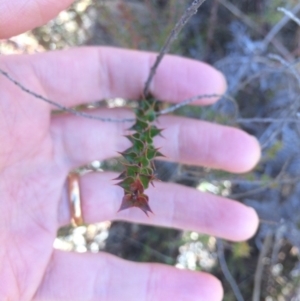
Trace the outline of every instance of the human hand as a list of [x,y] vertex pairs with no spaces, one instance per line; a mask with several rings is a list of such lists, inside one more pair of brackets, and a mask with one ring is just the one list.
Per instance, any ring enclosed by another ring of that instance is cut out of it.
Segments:
[[[85,119],[70,115],[51,116],[51,106],[25,93],[4,78],[0,78],[1,93],[0,104],[0,244],[0,300],[113,300],[221,300],[222,288],[218,280],[208,274],[181,270],[158,264],[144,264],[128,262],[107,254],[81,254],[60,252],[52,247],[58,228],[70,222],[70,214],[64,186],[67,174],[74,168],[96,159],[103,160],[111,157],[128,147],[129,143],[122,135],[130,125],[126,123],[108,123]],[[139,99],[155,55],[146,53],[106,48],[81,48],[65,51],[40,54],[0,57],[0,66],[20,82],[32,90],[69,107],[103,98],[119,96],[130,99]],[[84,218],[87,223],[119,219],[130,221],[197,231],[236,241],[246,239],[253,235],[258,225],[257,216],[253,210],[237,202],[174,184],[158,183],[148,193],[154,214],[148,219],[142,211],[134,208],[117,213],[122,197],[122,189],[112,185],[113,174],[109,173],[88,174],[81,178],[82,208]],[[164,135],[165,139],[157,140],[156,145],[162,147],[162,152],[171,160],[197,165],[203,165],[235,172],[241,172],[251,169],[259,159],[259,147],[255,139],[237,129],[179,117],[166,116],[159,118],[160,128],[165,128]],[[152,94],[161,100],[177,102],[197,94],[223,93],[226,87],[222,75],[208,65],[185,59],[168,56],[164,60],[158,70],[150,89]],[[121,119],[134,116],[125,109],[111,110],[101,109],[97,114]],[[36,26],[25,19],[24,24],[19,21],[17,27],[6,25],[10,30],[6,35]],[[42,9],[44,20],[51,18],[50,2],[46,1]],[[210,104],[212,99],[203,99],[199,104]],[[24,8],[30,12],[30,4]]]

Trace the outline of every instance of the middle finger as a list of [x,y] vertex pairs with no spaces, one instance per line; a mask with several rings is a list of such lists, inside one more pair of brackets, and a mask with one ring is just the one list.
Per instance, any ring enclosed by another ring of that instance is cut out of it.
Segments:
[[[155,146],[161,148],[160,151],[170,160],[188,164],[199,165],[218,169],[222,169],[231,172],[245,172],[252,168],[258,161],[260,154],[259,144],[255,138],[238,129],[226,126],[211,123],[203,121],[173,116],[163,116],[158,119],[158,127],[164,129],[163,134],[164,138],[158,137],[155,140]],[[53,138],[56,157],[59,163],[66,167],[69,170],[95,160],[102,160],[117,156],[119,151],[120,153],[130,146],[130,142],[123,136],[130,132],[126,130],[130,127],[132,123],[102,122],[81,118],[69,115],[54,116],[51,123],[51,133]],[[116,119],[131,118],[133,117],[132,113],[122,109],[102,109],[101,114],[108,117],[111,116]]]

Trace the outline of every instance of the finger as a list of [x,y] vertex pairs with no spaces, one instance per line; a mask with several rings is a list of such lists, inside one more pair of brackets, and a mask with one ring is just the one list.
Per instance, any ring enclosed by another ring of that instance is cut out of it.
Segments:
[[[22,73],[24,69],[30,69],[33,75],[37,76],[47,97],[66,106],[72,106],[105,98],[120,97],[131,99],[137,99],[141,97],[144,85],[157,54],[145,52],[102,47],[92,47],[86,48],[82,48],[31,55],[3,57],[1,63],[9,65],[10,72],[17,75]],[[223,75],[218,71],[209,65],[193,60],[169,55],[165,57],[158,69],[150,87],[150,92],[159,99],[175,102],[200,94],[223,94],[226,88],[226,83]],[[209,104],[216,101],[216,98],[203,98],[198,104]],[[23,85],[27,83],[22,80]],[[28,86],[29,89],[35,89]]]
[[[169,116],[159,117],[158,126],[165,129],[163,133],[164,138],[158,138],[155,142],[156,147],[161,147],[160,151],[170,160],[189,164],[205,166],[235,172],[244,172],[250,170],[258,162],[260,155],[260,149],[257,140],[253,137],[238,129],[197,120],[179,117]],[[96,123],[92,120],[79,119],[71,116],[53,118],[51,127],[56,147],[59,151],[55,152],[60,156],[58,159],[62,165],[67,165],[69,169],[73,168],[94,160],[102,160],[113,157],[130,146],[129,140],[123,137],[131,124],[126,123]],[[113,110],[115,118],[121,118],[133,116],[122,110]],[[101,115],[109,116],[109,111],[102,110]]]
[[[175,184],[168,183],[155,183],[155,188],[150,187],[147,191],[150,200],[149,204],[154,214],[148,217],[138,208],[133,208],[119,212],[117,212],[120,206],[123,195],[122,189],[117,186],[113,186],[115,174],[105,173],[98,174],[88,174],[82,177],[80,181],[82,200],[82,209],[85,222],[90,223],[114,219],[119,219],[134,222],[175,228],[200,232],[234,241],[245,240],[252,236],[256,232],[258,225],[258,217],[254,210],[238,202],[214,195],[201,192],[195,189]],[[62,207],[60,210],[60,224],[67,224],[70,220],[70,215],[66,196],[62,202]]]
[[0,9],[1,13],[0,18],[0,38],[8,38],[34,28],[42,25],[46,23],[51,19],[55,17],[60,11],[64,9],[74,1],[70,0],[58,0],[54,1],[44,0],[0,0]]
[[67,253],[55,250],[53,256],[41,285],[34,299],[39,301],[48,300],[64,301],[67,300],[79,301],[86,300],[117,301],[128,301],[137,300],[141,301],[152,300],[178,300],[185,301],[200,300],[221,301],[223,293],[220,282],[212,276],[205,273],[187,271],[159,264],[148,264],[134,263],[119,259],[109,254],[86,254]]

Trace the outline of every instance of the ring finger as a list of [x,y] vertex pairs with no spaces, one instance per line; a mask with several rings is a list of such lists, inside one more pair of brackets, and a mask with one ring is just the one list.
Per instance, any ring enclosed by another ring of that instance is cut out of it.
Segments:
[[[258,225],[258,217],[254,210],[238,202],[211,194],[201,192],[195,189],[176,184],[166,183],[156,183],[155,188],[151,187],[147,191],[154,214],[147,218],[143,212],[136,208],[117,212],[121,202],[123,195],[122,189],[113,185],[112,179],[116,174],[103,172],[105,173],[90,173],[80,178],[80,183],[82,199],[82,209],[83,217],[86,223],[92,223],[107,220],[115,220],[120,219],[135,222],[195,231],[235,241],[246,240],[254,234]],[[65,196],[62,202],[62,206],[59,211],[60,213],[59,222],[62,226],[70,221],[70,214],[67,197]]]

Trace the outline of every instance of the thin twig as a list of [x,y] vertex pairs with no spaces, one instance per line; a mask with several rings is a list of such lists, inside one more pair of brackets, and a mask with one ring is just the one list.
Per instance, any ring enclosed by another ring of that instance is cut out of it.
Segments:
[[282,7],[278,7],[277,10],[283,13],[295,22],[300,26],[300,20],[299,18],[295,16],[295,14],[288,10]]
[[[278,134],[287,123],[287,121],[283,121],[282,124],[278,123],[277,125],[273,124],[270,125],[259,139],[261,143],[261,148],[264,149]],[[300,76],[298,72],[295,67],[295,65],[299,62],[296,62],[290,63],[280,56],[276,54],[269,54],[267,59],[271,59],[278,62],[285,68],[294,76],[297,81],[298,85],[299,88],[300,86]],[[294,91],[295,95],[293,97],[293,102],[286,107],[285,107],[279,112],[280,118],[281,119],[287,119],[291,116],[295,115],[295,114],[299,109],[299,101],[298,92],[297,95]],[[277,128],[275,127],[273,126],[277,126]]]
[[234,294],[237,300],[238,301],[244,301],[244,299],[237,284],[235,280],[231,274],[229,270],[225,259],[224,252],[224,248],[223,243],[221,239],[217,239],[217,252],[220,265],[222,271],[226,279],[229,283]]
[[271,267],[275,266],[278,262],[279,258],[279,253],[284,243],[284,238],[288,229],[287,224],[287,222],[281,221],[281,222],[277,228],[277,229],[274,234],[274,239],[272,251],[271,260],[270,265],[271,263]]
[[293,177],[289,178],[284,178],[285,172],[292,158],[288,158],[285,162],[282,168],[279,173],[274,180],[269,181],[265,183],[262,182],[262,186],[245,192],[233,194],[232,193],[229,198],[238,199],[244,198],[249,196],[263,191],[275,185],[289,184],[293,184],[299,182],[300,178],[300,176]]
[[185,100],[179,103],[161,111],[156,114],[159,115],[163,115],[168,114],[182,107],[190,104],[198,100],[205,98],[219,98],[223,97],[228,99],[233,100],[229,95],[223,94],[225,95],[215,94],[204,94],[200,95],[197,95],[188,99]]
[[[287,124],[286,120],[282,122],[282,124],[278,123],[277,125],[273,124],[270,125],[259,139],[261,143],[261,148],[264,149],[278,134],[282,129],[285,124]],[[284,67],[289,70],[292,75],[294,76],[298,83],[299,88],[300,86],[300,76],[296,69],[295,68],[295,63],[290,63],[280,56],[275,54],[270,54],[269,53],[268,58],[278,62]],[[299,108],[299,99],[298,95],[296,95],[292,98],[294,99],[292,103],[284,108],[279,112],[280,118],[281,119],[287,119],[291,116],[295,115],[295,112],[297,112]]]
[[210,49],[212,47],[214,39],[213,40],[215,31],[216,30],[219,5],[219,0],[214,0],[212,4],[212,7],[209,19],[208,31],[207,36],[207,43],[205,51],[205,57],[209,55]]
[[230,2],[226,0],[218,0],[219,2],[235,16],[243,21],[243,23],[255,31],[263,35],[264,33],[262,29],[249,17],[246,15],[233,4]]
[[[260,27],[250,18],[246,15],[234,5],[230,2],[226,0],[217,0],[225,7],[234,15],[238,18],[242,20],[244,24],[245,24],[250,28],[262,36],[266,36],[264,30]],[[276,49],[286,58],[292,61],[293,57],[286,48],[280,41],[275,38],[274,38],[270,41]]]
[[[263,42],[264,47],[265,49],[268,45],[274,38],[285,25],[290,21],[290,17],[289,16],[285,16],[272,28],[265,38]],[[300,2],[299,4],[295,6],[291,12],[294,14],[297,14],[300,10]]]
[[1,69],[0,68],[0,73],[17,86],[23,91],[33,96],[38,99],[42,100],[47,103],[52,105],[61,110],[72,114],[78,116],[90,119],[92,119],[105,122],[131,122],[135,120],[136,119],[121,119],[107,118],[96,116],[75,110],[76,109],[68,108],[66,107],[37,93],[29,89],[24,86],[19,82],[12,77],[5,71]]
[[295,123],[300,123],[300,119],[292,118],[281,118],[275,119],[277,118],[239,118],[235,121],[238,123],[278,123],[282,122]]
[[[81,112],[71,108],[68,108],[33,91],[29,89],[24,86],[5,71],[0,68],[0,73],[17,86],[23,91],[45,102],[54,106],[60,110],[70,113],[74,115],[90,119],[97,120],[105,122],[133,122],[135,119],[130,118],[122,119],[106,118],[89,114],[84,112]],[[226,94],[222,95],[218,94],[203,94],[201,95],[197,95],[161,111],[157,113],[157,116],[164,115],[171,113],[180,108],[190,104],[198,100],[205,98],[219,98],[223,97],[232,101],[235,101],[232,97]],[[284,119],[266,118],[240,118],[235,121],[241,123],[268,123],[289,122],[296,123],[300,122],[300,120],[296,119],[288,118]],[[278,56],[272,55],[269,56],[275,59],[279,60]],[[299,77],[298,73],[293,75]],[[280,62],[283,63],[283,58]],[[296,73],[294,69],[291,69],[295,72],[292,73]],[[285,64],[288,63],[284,60]],[[291,68],[290,64],[288,67]]]
[[279,224],[280,223],[275,221],[269,220],[259,219],[259,223],[262,224],[264,224],[274,226],[278,226]]
[[[68,108],[33,91],[27,88],[20,83],[11,76],[4,70],[0,69],[0,73],[17,86],[23,91],[45,102],[54,106],[60,110],[70,113],[77,116],[95,120],[106,122],[132,122],[136,120],[132,118],[117,119],[111,118],[106,118],[93,115],[83,112],[81,112],[71,108]],[[217,98],[224,97],[228,99],[233,100],[229,95],[211,94],[201,94],[203,95],[198,95],[191,98],[185,100],[179,103],[157,113],[157,116],[164,115],[172,112],[182,107],[192,103],[200,99],[207,98]]]
[[260,301],[262,278],[264,267],[264,259],[269,251],[271,247],[273,235],[271,231],[266,235],[266,236],[261,250],[259,256],[256,268],[256,270],[254,278],[254,286],[252,298],[252,301]]
[[300,88],[300,76],[298,72],[295,68],[295,64],[287,61],[283,58],[280,56],[276,54],[269,54],[268,57],[273,60],[277,61],[283,66],[290,70],[290,72],[294,75],[298,82]]
[[147,96],[149,91],[150,84],[152,80],[161,61],[166,53],[168,53],[172,43],[175,41],[183,27],[184,27],[192,16],[196,14],[199,8],[205,0],[194,0],[191,5],[190,5],[172,30],[167,39],[165,43],[159,53],[154,64],[151,68],[150,72],[144,87],[144,96]]

